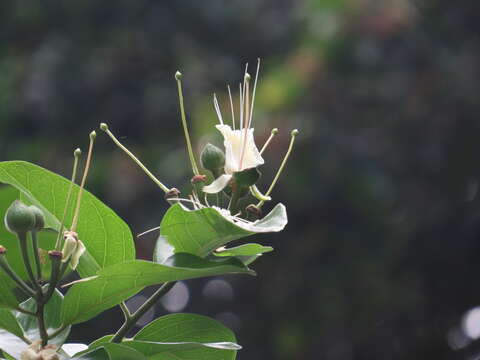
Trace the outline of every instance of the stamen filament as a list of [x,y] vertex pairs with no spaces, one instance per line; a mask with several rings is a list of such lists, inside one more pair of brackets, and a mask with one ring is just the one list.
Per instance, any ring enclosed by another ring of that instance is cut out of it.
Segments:
[[251,77],[248,73],[245,73],[244,82],[244,97],[245,107],[243,124],[244,126],[243,130],[244,130],[242,145],[242,147],[238,171],[242,171],[243,159],[245,154],[245,150],[247,141],[248,127],[249,105],[249,85]]
[[179,99],[181,114],[182,123],[186,140],[188,153],[190,158],[192,169],[195,176],[200,174],[197,166],[193,152],[186,120],[186,115],[185,115],[183,95],[182,88],[181,79],[182,75],[178,70],[175,75],[177,82],[178,89]]
[[117,146],[127,154],[145,173],[150,179],[166,193],[167,193],[171,190],[166,186],[149,171],[138,158],[123,145],[119,141],[113,134],[109,129],[107,124],[103,123],[100,126],[101,130],[107,133],[107,134]]
[[231,110],[232,118],[232,127],[234,131],[235,129],[235,118],[234,113],[233,102],[231,92],[230,85],[227,85],[229,96]]
[[271,133],[269,137],[266,141],[261,150],[260,149],[260,154],[261,156],[266,149],[273,138],[278,132],[278,128],[275,128],[271,130]]
[[255,97],[257,84],[259,72],[260,64],[260,58],[258,58],[257,68],[255,77],[253,93],[252,94],[252,98],[250,111],[248,124],[248,128],[252,127],[251,126],[253,116],[253,112]]
[[[294,145],[295,139],[299,132],[297,129],[296,129],[291,132],[291,138],[289,146],[284,158],[270,186],[265,194],[268,197],[271,193],[281,174],[284,168],[292,150]],[[259,208],[266,202],[261,200],[257,205]]]
[[92,131],[90,134],[90,140],[87,158],[83,175],[78,195],[77,200],[74,216],[70,230],[75,232],[77,227],[80,210],[81,201],[83,193],[91,162],[93,150],[94,141],[96,137],[96,132]]
[[60,251],[61,247],[62,247],[62,243],[64,228],[67,212],[70,206],[71,196],[74,184],[76,180],[76,177],[78,165],[78,161],[82,151],[78,148],[74,152],[74,161],[71,179],[70,182],[67,194],[64,210],[62,217],[56,242],[55,250]]
[[217,98],[215,92],[214,95],[214,105],[217,115],[217,116],[219,120],[221,125],[224,125],[223,119],[221,113]]

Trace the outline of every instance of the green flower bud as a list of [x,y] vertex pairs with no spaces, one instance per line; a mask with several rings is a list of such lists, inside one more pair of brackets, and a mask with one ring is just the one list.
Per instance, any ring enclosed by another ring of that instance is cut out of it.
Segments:
[[201,156],[200,155],[202,165],[204,168],[212,172],[216,177],[220,173],[225,164],[225,155],[223,151],[217,147],[209,143],[207,143],[202,151]]
[[33,205],[31,206],[29,206],[29,208],[33,213],[35,217],[35,224],[34,229],[38,231],[43,229],[45,226],[45,217],[42,211],[37,207]]
[[29,207],[19,200],[15,200],[10,206],[7,210],[4,219],[7,230],[11,232],[16,234],[21,233],[25,233],[34,229],[35,225],[35,215],[33,211]]

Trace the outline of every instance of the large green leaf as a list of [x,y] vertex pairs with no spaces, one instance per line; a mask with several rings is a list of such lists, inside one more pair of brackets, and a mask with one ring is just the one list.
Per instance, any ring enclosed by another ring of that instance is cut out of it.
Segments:
[[67,324],[83,322],[95,316],[99,313],[115,305],[128,298],[147,286],[173,281],[226,274],[246,274],[255,275],[253,271],[244,266],[241,262],[235,259],[229,259],[222,261],[210,261],[188,254],[176,254],[167,260],[166,264],[159,264],[147,261],[137,260],[114,265],[100,270],[97,276],[90,279],[85,279],[75,283],[66,295],[62,310],[63,323]]
[[176,253],[183,252],[199,256],[204,257],[216,249],[232,241],[251,235],[259,233],[277,232],[282,230],[287,223],[287,219],[286,210],[283,204],[277,204],[272,211],[262,219],[254,222],[249,222],[237,220],[230,216],[226,210],[221,210],[214,207],[203,208],[198,210],[190,210],[180,204],[174,204],[167,212],[161,222],[160,227],[160,235],[168,241],[174,248]]
[[[61,327],[62,323],[61,324],[60,310],[65,297],[56,289],[51,298],[44,308],[44,315],[46,328],[48,333],[52,333]],[[22,328],[27,338],[33,341],[40,339],[40,334],[38,329],[36,317],[31,316],[20,312],[16,312],[16,317]],[[68,326],[59,334],[48,342],[56,345],[60,345],[64,343],[68,336],[70,331],[70,326]],[[30,298],[21,304],[20,303],[21,308],[34,312],[36,311],[36,303],[34,299]]]
[[[135,335],[134,341],[173,343],[183,342],[191,344],[177,345],[172,345],[169,349],[167,344],[152,344],[151,350],[159,350],[163,345],[165,351],[154,353],[146,354],[151,359],[156,359],[197,360],[201,359],[216,360],[233,360],[236,356],[236,352],[239,348],[236,344],[236,339],[233,332],[215,320],[204,316],[192,314],[172,314],[157,319],[146,326]],[[122,344],[129,345],[128,340]],[[205,346],[197,346],[202,343]],[[194,347],[192,343],[198,344]]]
[[[135,259],[134,245],[131,232],[127,225],[110,209],[93,195],[85,190],[80,211],[80,217],[77,230],[88,251],[81,259],[78,270],[82,277],[94,275],[97,269],[125,261]],[[20,161],[0,162],[0,182],[14,186],[21,192],[23,199],[40,207],[45,213],[48,226],[58,231],[60,226],[60,220],[63,214],[66,199],[70,182],[63,177],[31,163]],[[70,224],[73,216],[73,207],[68,211],[66,224]],[[75,185],[72,195],[72,199],[76,199],[79,187]]]

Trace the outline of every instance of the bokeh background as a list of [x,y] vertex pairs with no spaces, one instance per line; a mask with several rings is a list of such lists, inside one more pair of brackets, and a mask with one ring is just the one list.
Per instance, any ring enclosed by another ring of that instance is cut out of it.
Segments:
[[[254,264],[258,278],[231,276],[182,283],[150,316],[181,310],[214,316],[234,330],[244,348],[238,355],[239,360],[278,359],[307,360],[412,359],[478,359],[480,346],[480,282],[480,200],[478,194],[480,171],[480,29],[478,0],[313,0],[109,1],[1,0],[0,5],[0,160],[26,159],[68,176],[71,168],[71,154],[78,145],[86,150],[89,132],[104,121],[168,185],[186,189],[191,175],[182,135],[174,74],[178,68],[183,72],[187,112],[197,153],[208,140],[220,146],[222,141],[213,127],[216,119],[212,103],[212,92],[216,92],[227,115],[226,84],[237,84],[242,78],[244,65],[262,59],[254,122],[258,144],[262,144],[273,127],[281,129],[267,153],[260,186],[264,190],[273,176],[288,145],[290,129],[301,129],[296,148],[273,197],[288,205],[290,223],[284,232],[255,239],[276,248]],[[103,134],[99,135],[88,188],[118,212],[137,234],[157,225],[167,207],[161,191]],[[75,327],[71,340],[88,342],[119,326],[123,317],[115,308],[98,319]],[[137,240],[138,257],[149,258],[156,237],[154,232]]]

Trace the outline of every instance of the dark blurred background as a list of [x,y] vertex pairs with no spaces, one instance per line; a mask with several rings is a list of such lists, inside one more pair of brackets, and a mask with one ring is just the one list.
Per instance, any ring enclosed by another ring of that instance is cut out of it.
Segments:
[[[276,248],[253,265],[259,277],[226,277],[185,282],[175,288],[171,296],[155,309],[156,316],[173,311],[188,311],[215,317],[234,330],[244,348],[239,354],[239,360],[294,359],[358,360],[363,359],[479,359],[480,327],[480,200],[478,194],[480,175],[480,98],[480,2],[476,0],[357,0],[109,1],[1,0],[0,5],[0,160],[26,159],[68,176],[75,147],[87,148],[88,133],[104,121],[168,185],[186,189],[191,175],[182,135],[174,74],[178,68],[183,72],[187,111],[197,153],[208,140],[220,146],[222,141],[216,131],[212,95],[216,91],[227,117],[225,84],[236,84],[242,79],[244,64],[263,59],[254,118],[258,144],[262,145],[273,126],[281,129],[265,156],[261,189],[266,189],[288,145],[290,129],[301,129],[296,148],[273,197],[287,205],[290,223],[284,232],[253,239]],[[167,207],[161,191],[102,133],[98,138],[94,162],[88,188],[121,215],[137,234],[158,224]],[[99,319],[77,326],[71,335],[74,341],[88,342],[121,325],[121,313],[114,308]],[[154,233],[137,240],[138,257],[149,258],[155,239]]]

